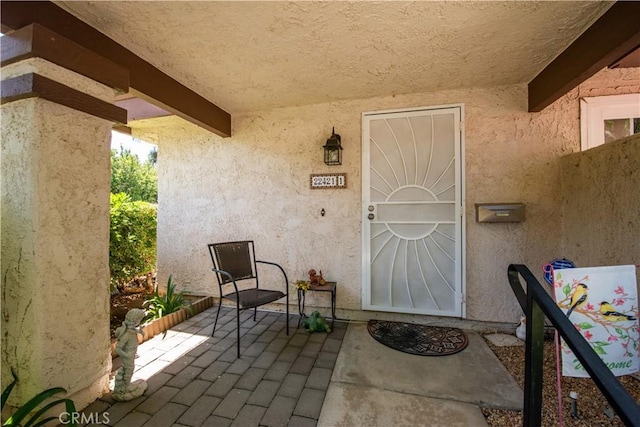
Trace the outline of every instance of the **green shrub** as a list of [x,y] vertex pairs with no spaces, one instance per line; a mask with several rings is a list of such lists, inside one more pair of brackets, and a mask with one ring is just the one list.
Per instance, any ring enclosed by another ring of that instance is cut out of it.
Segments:
[[185,306],[184,291],[175,292],[175,285],[172,281],[172,277],[170,274],[167,284],[167,289],[166,294],[160,295],[157,286],[153,296],[142,304],[146,309],[145,321],[157,319],[179,310]]
[[[58,393],[66,393],[66,389],[59,387],[55,387],[43,391],[32,398],[17,409],[2,425],[14,427],[22,426],[29,427],[27,426],[36,427],[43,426],[47,423],[58,420],[58,417],[52,416],[42,419],[46,412],[52,408],[60,404],[64,404],[66,414],[72,414],[76,412],[75,403],[70,399],[65,398],[52,401],[43,406],[43,404]],[[18,379],[12,368],[13,381],[3,390],[1,398],[1,409],[4,409],[5,404],[18,380]],[[74,426],[78,425],[72,418],[67,425]]]
[[111,277],[111,284],[119,287],[127,283],[138,275],[144,274],[155,269],[156,261],[157,206],[153,204],[140,201],[131,201],[130,197],[122,192],[117,194],[111,194],[110,213],[111,222],[110,229],[110,248],[109,261]]
[[[154,166],[155,162],[151,156],[146,162],[140,163],[137,156],[133,154],[127,149],[121,148],[120,152],[113,150],[111,152],[111,189],[113,193],[118,193],[122,192],[127,194],[134,200],[139,200],[157,204],[157,171]],[[155,154],[157,158],[157,150]]]

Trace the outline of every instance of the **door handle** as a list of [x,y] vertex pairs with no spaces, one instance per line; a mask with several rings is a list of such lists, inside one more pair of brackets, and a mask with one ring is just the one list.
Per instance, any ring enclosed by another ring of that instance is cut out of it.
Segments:
[[371,220],[372,220],[376,217],[375,216],[373,213],[369,213],[368,215],[368,219]]

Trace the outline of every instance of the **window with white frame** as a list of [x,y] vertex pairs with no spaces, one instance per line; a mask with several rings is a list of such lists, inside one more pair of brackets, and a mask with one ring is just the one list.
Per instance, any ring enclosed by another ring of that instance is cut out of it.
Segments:
[[640,94],[619,95],[594,97],[585,97],[580,100],[581,142],[582,151],[640,132]]

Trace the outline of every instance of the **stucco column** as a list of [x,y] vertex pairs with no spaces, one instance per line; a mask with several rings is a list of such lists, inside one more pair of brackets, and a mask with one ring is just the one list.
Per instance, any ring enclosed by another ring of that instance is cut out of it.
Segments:
[[2,365],[2,382],[5,387],[10,381],[12,367],[20,378],[9,404],[17,406],[48,387],[64,387],[80,409],[108,390],[108,378],[111,368],[109,318],[109,216],[111,115],[121,113],[113,106],[114,92],[112,88],[35,56],[2,67],[2,86],[1,195]]

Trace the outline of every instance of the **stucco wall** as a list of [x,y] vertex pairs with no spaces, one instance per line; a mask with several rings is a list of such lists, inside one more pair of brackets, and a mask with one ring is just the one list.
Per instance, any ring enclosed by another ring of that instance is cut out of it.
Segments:
[[108,289],[109,279],[108,256],[109,226],[110,122],[37,98],[30,98],[2,105],[2,148],[1,152],[2,192],[1,226],[2,237],[2,384],[7,385],[11,380],[11,368],[16,370],[20,380],[8,405],[15,405],[50,387],[64,387],[81,409],[108,389],[110,367],[109,304]]
[[564,227],[564,253],[579,266],[590,266],[631,264],[640,265],[640,133],[630,137],[600,146],[581,153],[576,153],[562,158],[562,206],[565,218]]
[[[361,113],[369,111],[460,103],[465,105],[466,233],[466,275],[467,315],[469,319],[514,323],[520,317],[520,310],[506,280],[506,270],[509,263],[526,263],[539,278],[542,264],[562,255],[562,239],[556,229],[562,222],[560,183],[560,157],[579,150],[579,91],[614,93],[629,87],[640,90],[632,74],[623,69],[602,72],[595,77],[599,82],[576,89],[540,113],[527,113],[527,93],[525,85],[406,95],[272,110],[233,117],[233,137],[224,140],[176,118],[160,119],[136,124],[136,134],[159,145],[159,178],[158,263],[161,283],[170,275],[186,288],[194,292],[215,293],[205,243],[230,239],[255,239],[259,257],[281,262],[292,280],[304,277],[308,268],[322,269],[326,277],[339,281],[338,308],[359,310],[361,303]],[[474,204],[487,202],[521,202],[526,204],[526,221],[518,224],[476,224]],[[342,137],[344,153],[343,166],[328,167],[323,164],[321,147],[330,134],[332,125]],[[344,190],[309,190],[309,173],[347,172],[348,188]],[[323,207],[327,213],[324,218],[319,215]]]

